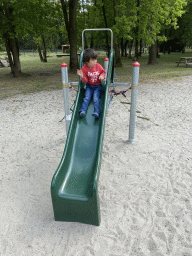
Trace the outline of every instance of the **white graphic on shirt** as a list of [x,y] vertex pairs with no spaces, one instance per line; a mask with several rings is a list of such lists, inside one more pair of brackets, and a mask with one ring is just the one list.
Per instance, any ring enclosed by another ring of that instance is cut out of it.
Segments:
[[99,72],[97,71],[95,72],[88,72],[88,77],[91,77],[91,82],[93,83],[97,81],[99,76]]

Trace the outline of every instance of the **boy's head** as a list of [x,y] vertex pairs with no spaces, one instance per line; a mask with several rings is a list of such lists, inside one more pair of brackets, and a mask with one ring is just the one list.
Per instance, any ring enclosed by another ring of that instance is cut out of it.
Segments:
[[90,59],[94,59],[93,60],[97,59],[97,55],[95,51],[91,48],[88,48],[84,51],[83,56],[83,63],[86,63],[90,61]]

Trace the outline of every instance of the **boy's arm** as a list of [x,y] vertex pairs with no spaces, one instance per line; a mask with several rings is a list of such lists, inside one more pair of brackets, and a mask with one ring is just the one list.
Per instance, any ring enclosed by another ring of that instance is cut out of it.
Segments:
[[77,75],[79,75],[80,76],[83,83],[87,83],[88,82],[88,78],[86,77],[86,73],[85,73],[81,70],[77,70]]
[[100,74],[99,78],[102,82],[103,79],[105,79],[105,71],[101,65],[100,64],[101,71],[100,69]]
[[88,81],[88,79],[85,73],[83,73],[83,77],[81,79],[83,83],[87,83]]
[[77,75],[78,75],[82,78],[83,78],[83,74],[82,70],[77,69]]

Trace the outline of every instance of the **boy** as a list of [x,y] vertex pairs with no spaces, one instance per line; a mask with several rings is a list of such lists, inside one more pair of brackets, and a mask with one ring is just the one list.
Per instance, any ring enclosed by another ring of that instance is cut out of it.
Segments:
[[100,112],[100,103],[102,88],[101,81],[104,80],[105,76],[105,71],[101,65],[97,63],[97,55],[93,49],[89,48],[88,47],[83,54],[83,63],[85,63],[81,70],[77,70],[77,74],[80,76],[83,83],[86,83],[85,97],[84,98],[81,107],[79,111],[80,115],[80,117],[84,117],[86,113],[89,104],[92,97],[93,96],[94,109],[94,113],[92,114],[95,118],[99,118]]

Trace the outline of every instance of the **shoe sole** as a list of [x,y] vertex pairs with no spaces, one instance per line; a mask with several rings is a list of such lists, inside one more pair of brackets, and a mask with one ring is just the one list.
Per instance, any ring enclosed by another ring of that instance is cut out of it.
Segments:
[[92,114],[92,116],[93,116],[97,119],[99,119],[99,115],[95,114]]

